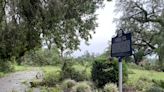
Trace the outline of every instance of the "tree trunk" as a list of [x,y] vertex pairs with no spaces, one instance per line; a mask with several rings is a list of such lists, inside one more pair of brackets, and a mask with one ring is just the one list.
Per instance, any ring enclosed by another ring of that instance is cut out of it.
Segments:
[[158,64],[160,67],[161,69],[163,66],[163,62],[164,58],[160,55],[158,55],[159,59],[158,57]]
[[139,63],[134,53],[133,55],[135,64],[138,65],[139,65]]

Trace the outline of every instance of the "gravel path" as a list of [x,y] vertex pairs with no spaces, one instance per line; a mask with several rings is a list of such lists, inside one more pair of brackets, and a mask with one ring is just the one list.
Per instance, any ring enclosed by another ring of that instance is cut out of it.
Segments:
[[[33,80],[34,79],[36,79],[36,76],[39,71],[22,71],[24,72],[20,72],[12,73],[2,78],[0,78],[0,92],[27,92],[28,87],[30,87],[30,86],[29,82]],[[35,89],[35,92],[39,92],[39,89]],[[26,86],[24,83],[21,83],[26,81],[27,82]]]

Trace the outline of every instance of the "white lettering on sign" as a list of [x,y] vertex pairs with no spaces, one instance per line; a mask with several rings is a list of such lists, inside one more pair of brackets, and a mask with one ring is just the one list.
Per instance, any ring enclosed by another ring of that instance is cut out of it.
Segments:
[[121,42],[123,40],[121,38],[117,38],[116,37],[115,42]]
[[130,40],[127,40],[117,43],[112,44],[112,53],[117,53],[126,52],[130,51]]
[[122,37],[117,38],[116,37],[115,42],[119,42],[127,40],[126,36],[122,36]]

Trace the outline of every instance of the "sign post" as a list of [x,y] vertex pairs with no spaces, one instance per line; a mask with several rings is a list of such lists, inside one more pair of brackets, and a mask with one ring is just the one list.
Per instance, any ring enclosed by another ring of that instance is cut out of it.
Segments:
[[131,33],[126,33],[126,34],[122,31],[124,30],[119,30],[117,36],[113,38],[112,37],[111,55],[112,57],[116,57],[118,58],[119,66],[119,92],[122,92],[122,78],[123,80],[122,75],[123,75],[122,70],[122,59],[123,57],[132,55],[132,48],[131,43],[132,45],[131,37]]
[[122,57],[119,57],[119,92],[122,92]]

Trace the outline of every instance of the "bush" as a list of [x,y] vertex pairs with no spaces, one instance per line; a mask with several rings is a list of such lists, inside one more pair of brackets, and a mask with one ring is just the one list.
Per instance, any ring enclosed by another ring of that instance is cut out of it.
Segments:
[[55,65],[59,64],[60,61],[59,56],[59,51],[58,53],[57,49],[53,48],[49,49],[38,49],[32,50],[28,52],[26,52],[26,53],[21,59],[21,64],[28,65],[33,65],[37,66],[40,65],[38,66],[51,65]]
[[[118,83],[119,78],[118,77],[118,63],[117,61],[111,62],[104,60],[97,60],[93,63],[92,72],[92,79],[95,83],[97,87],[102,88],[105,84],[110,82],[114,83]],[[126,82],[128,77],[128,73],[126,64],[125,63],[124,61],[123,63],[123,82]]]
[[72,92],[92,92],[92,88],[91,87],[88,83],[89,82],[78,82],[80,83],[76,83],[78,84],[76,85],[72,88]]
[[67,78],[74,79],[76,81],[80,81],[89,80],[90,78],[90,77],[87,73],[87,72],[82,69],[80,70],[76,68],[72,67],[74,66],[72,65],[67,64],[62,71],[62,78],[65,79],[69,79]]
[[[40,92],[62,92],[61,88],[59,87],[41,87]],[[32,90],[32,92],[33,92],[33,91]]]
[[136,90],[140,92],[144,92],[148,89],[154,84],[151,79],[148,78],[144,76],[140,77],[139,79],[127,82],[125,85],[125,89],[127,89]]
[[65,79],[62,85],[64,90],[64,91],[65,92],[65,91],[68,92],[73,89],[71,88],[76,85],[76,81],[69,79],[66,80]]
[[[34,80],[31,82],[29,82],[31,87],[35,87],[44,85],[42,81],[40,80]],[[25,82],[21,82],[27,85],[28,84],[27,81],[23,81]]]
[[12,61],[4,61],[0,60],[0,72],[11,72],[15,71],[14,63],[13,65],[11,62]]
[[81,71],[77,71],[74,69],[71,75],[71,78],[77,81],[85,81],[91,79],[89,77],[85,72]]
[[47,72],[44,74],[45,76],[43,80],[43,84],[47,86],[55,86],[58,82],[59,84],[60,78],[61,80],[61,76],[60,72],[56,71],[50,71],[52,72]]
[[164,81],[162,80],[152,80],[154,84],[155,82],[155,86],[156,85],[164,89]]
[[160,88],[162,87],[153,86],[147,90],[145,91],[148,92],[164,92],[164,89]]
[[138,81],[137,82],[137,83],[132,86],[135,86],[136,89],[142,92],[145,92],[145,90],[150,88],[152,85],[152,83],[146,81],[140,80]]
[[118,92],[118,89],[116,84],[110,83],[106,83],[108,84],[105,84],[104,88],[104,92]]

